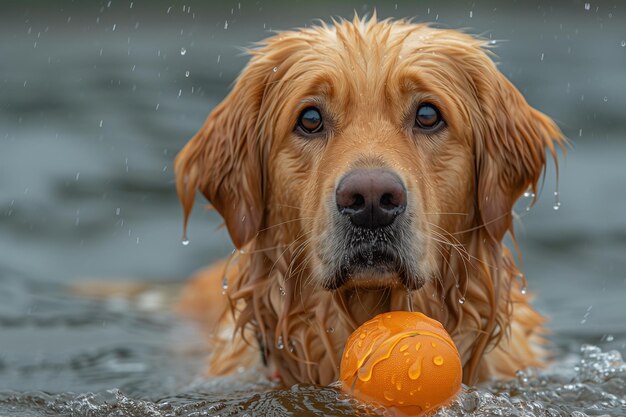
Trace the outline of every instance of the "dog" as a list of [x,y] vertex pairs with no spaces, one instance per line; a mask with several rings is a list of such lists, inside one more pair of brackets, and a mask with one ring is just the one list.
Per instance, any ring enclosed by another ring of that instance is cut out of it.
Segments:
[[508,232],[515,244],[513,205],[524,192],[536,193],[549,155],[555,160],[566,139],[552,120],[529,105],[512,83],[495,67],[487,41],[459,32],[401,20],[380,20],[374,15],[277,33],[250,50],[251,59],[224,100],[211,113],[200,130],[177,155],[175,165],[177,191],[183,207],[185,228],[198,190],[222,216],[236,250],[232,256],[195,275],[180,300],[181,310],[202,320],[212,336],[213,351],[208,372],[216,376],[264,363],[270,373],[288,385],[299,383],[329,384],[338,379],[341,354],[348,336],[362,323],[383,311],[417,310],[441,322],[457,344],[463,366],[463,383],[472,384],[494,378],[508,378],[521,368],[542,366],[548,360],[543,317],[530,306],[524,278],[503,239]]

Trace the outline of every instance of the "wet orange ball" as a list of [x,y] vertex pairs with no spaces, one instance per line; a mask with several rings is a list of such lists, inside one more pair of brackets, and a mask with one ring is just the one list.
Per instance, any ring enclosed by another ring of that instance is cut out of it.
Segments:
[[450,401],[460,390],[462,377],[462,368],[458,351],[450,336],[439,322],[417,312],[396,311],[381,314],[368,321],[355,330],[347,341],[341,363],[340,374],[343,390],[363,401],[374,402],[396,409],[400,414],[415,415],[432,410]]

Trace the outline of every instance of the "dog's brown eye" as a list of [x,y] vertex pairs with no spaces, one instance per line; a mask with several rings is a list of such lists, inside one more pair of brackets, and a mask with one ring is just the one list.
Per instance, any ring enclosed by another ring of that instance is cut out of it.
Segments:
[[321,113],[317,108],[313,107],[309,107],[302,112],[299,117],[298,124],[301,130],[308,134],[312,134],[321,131],[323,127],[323,123]]
[[437,108],[430,104],[423,104],[418,107],[416,114],[416,126],[422,129],[432,130],[438,127],[442,123],[442,119],[440,114]]

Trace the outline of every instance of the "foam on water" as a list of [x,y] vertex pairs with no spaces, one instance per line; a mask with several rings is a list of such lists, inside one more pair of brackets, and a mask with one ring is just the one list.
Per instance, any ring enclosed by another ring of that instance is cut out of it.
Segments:
[[[239,376],[195,382],[180,394],[153,400],[143,399],[137,393],[134,398],[118,389],[95,393],[74,394],[68,393],[53,395],[41,392],[20,393],[14,392],[0,393],[0,414],[10,416],[32,415],[37,416],[63,415],[114,416],[145,416],[166,417],[271,415],[278,416],[317,415],[335,416],[382,415],[388,414],[384,409],[359,403],[343,394],[335,387],[317,387],[309,385],[297,385],[289,389],[280,389],[255,374],[247,373]],[[604,352],[597,346],[584,345],[577,361],[566,360],[545,371],[528,370],[519,373],[517,379],[477,388],[464,387],[462,393],[450,405],[439,410],[434,416],[441,417],[463,416],[538,417],[626,416],[626,365],[617,351]]]

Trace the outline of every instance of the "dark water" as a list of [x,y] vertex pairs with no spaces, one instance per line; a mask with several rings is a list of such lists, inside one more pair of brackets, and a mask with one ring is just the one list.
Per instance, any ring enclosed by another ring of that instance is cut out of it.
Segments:
[[[253,371],[218,380],[202,378],[205,345],[192,325],[169,313],[168,304],[187,274],[232,250],[215,214],[196,208],[190,223],[191,245],[180,245],[181,216],[173,185],[172,159],[224,94],[246,60],[237,49],[265,36],[267,31],[311,24],[312,18],[368,12],[375,6],[381,16],[413,16],[449,27],[463,27],[498,41],[501,67],[533,105],[555,118],[574,144],[560,167],[560,210],[554,211],[555,174],[550,170],[538,205],[527,213],[521,201],[518,236],[524,257],[524,268],[539,309],[550,317],[555,353],[555,366],[541,373],[527,371],[515,381],[470,389],[441,416],[572,416],[626,415],[626,371],[618,353],[626,353],[626,158],[626,5],[622,2],[401,2],[357,3],[303,2],[156,2],[138,1],[2,3],[0,16],[0,416],[94,415],[181,416],[212,415],[366,415],[376,412],[340,396],[335,389],[303,386],[279,390]],[[143,282],[154,288],[135,299],[94,300],[72,296],[68,288],[97,278]]]

